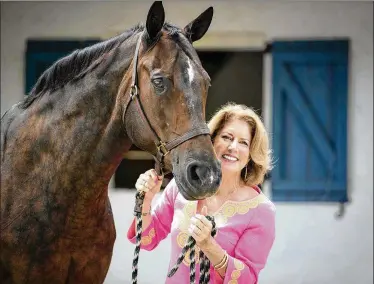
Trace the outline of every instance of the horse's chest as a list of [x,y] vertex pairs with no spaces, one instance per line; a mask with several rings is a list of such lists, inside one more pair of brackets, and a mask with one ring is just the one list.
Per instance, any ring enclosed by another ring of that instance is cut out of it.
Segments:
[[100,216],[92,212],[88,214],[81,214],[66,207],[48,202],[35,201],[32,205],[24,209],[14,217],[5,231],[7,234],[7,243],[14,245],[25,246],[39,248],[45,248],[49,247],[53,250],[60,246],[69,247],[76,249],[88,243],[109,243],[114,242],[115,236],[115,231],[113,218],[111,212],[106,212]]

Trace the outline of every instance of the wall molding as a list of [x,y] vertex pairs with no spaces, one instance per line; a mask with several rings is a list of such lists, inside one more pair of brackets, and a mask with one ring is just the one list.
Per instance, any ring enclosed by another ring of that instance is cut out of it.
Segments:
[[[266,48],[267,40],[265,33],[261,32],[235,31],[208,31],[201,39],[193,43],[193,46],[198,50],[220,51],[221,50],[239,51],[241,50],[245,51],[252,50],[263,50]],[[101,38],[105,40],[118,35],[122,33],[112,29]]]
[[237,51],[244,50],[242,51],[255,50],[264,50],[266,46],[266,37],[265,33],[259,32],[233,31],[213,31],[207,33],[203,38],[193,44],[197,50],[206,50],[215,51],[224,50]]

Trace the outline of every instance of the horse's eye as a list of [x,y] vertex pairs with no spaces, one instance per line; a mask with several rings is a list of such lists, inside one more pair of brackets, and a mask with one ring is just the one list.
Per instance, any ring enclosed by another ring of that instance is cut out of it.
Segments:
[[162,78],[156,78],[152,80],[154,85],[157,87],[161,87],[163,86],[163,82]]
[[152,83],[155,89],[156,93],[160,95],[164,93],[166,91],[166,87],[164,78],[160,77],[157,77],[152,79]]

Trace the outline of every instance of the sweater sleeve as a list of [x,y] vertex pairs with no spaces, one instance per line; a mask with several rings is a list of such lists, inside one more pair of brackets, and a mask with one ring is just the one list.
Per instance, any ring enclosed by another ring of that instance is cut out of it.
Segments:
[[238,283],[239,284],[257,284],[260,271],[264,268],[275,238],[275,208],[273,204],[266,203],[256,209],[259,211],[257,211],[254,222],[246,229],[238,241],[233,254],[228,257],[228,264],[223,283],[228,284]]
[[[151,214],[151,222],[149,226],[142,232],[141,245],[141,249],[149,250],[153,250],[163,239],[165,239],[170,232],[171,224],[173,219],[174,213],[174,207],[175,201],[178,191],[178,189],[174,179],[172,179],[166,187],[157,201],[156,205]],[[128,230],[127,237],[131,243],[135,244],[136,242],[135,221],[135,217]]]

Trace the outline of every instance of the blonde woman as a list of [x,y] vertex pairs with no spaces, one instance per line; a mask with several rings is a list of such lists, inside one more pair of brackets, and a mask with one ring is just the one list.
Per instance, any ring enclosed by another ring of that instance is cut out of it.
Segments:
[[[208,123],[215,151],[221,162],[222,172],[222,181],[216,194],[203,200],[195,201],[188,201],[180,194],[174,179],[169,183],[163,192],[155,208],[151,211],[151,203],[154,197],[160,190],[162,178],[157,176],[154,170],[150,170],[139,176],[135,186],[137,190],[146,192],[143,207],[143,228],[141,249],[152,250],[171,232],[172,251],[170,262],[170,268],[174,265],[188,237],[191,236],[195,239],[198,250],[202,250],[211,262],[210,275],[211,283],[258,283],[259,274],[265,265],[275,237],[275,208],[272,202],[263,194],[258,186],[263,182],[265,174],[271,169],[271,152],[269,148],[268,135],[260,118],[253,110],[243,105],[229,103],[218,110]],[[188,253],[174,276],[166,279],[165,283],[189,283],[189,258]],[[213,238],[211,234],[212,226],[205,216],[214,216],[217,228],[217,235]],[[127,238],[135,244],[135,223],[133,222],[128,231]],[[197,280],[199,277],[199,251],[195,252]]]

